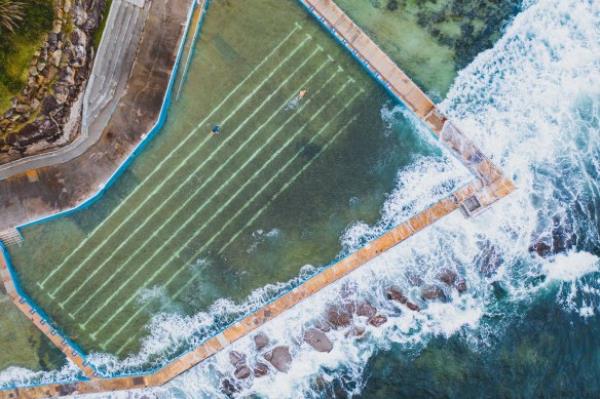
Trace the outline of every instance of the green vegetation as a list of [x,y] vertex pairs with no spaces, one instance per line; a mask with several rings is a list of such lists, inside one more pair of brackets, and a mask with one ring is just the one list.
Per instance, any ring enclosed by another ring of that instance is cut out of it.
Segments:
[[105,4],[101,19],[100,24],[98,28],[94,33],[93,38],[93,45],[95,49],[98,49],[102,36],[104,30],[106,25],[108,14],[112,4],[112,0],[107,0]]
[[2,21],[0,29],[0,113],[10,105],[10,99],[18,93],[26,83],[28,75],[28,68],[36,50],[40,47],[45,33],[51,29],[54,16],[52,0],[26,0],[19,2],[0,0],[0,4],[18,3],[22,5],[19,17],[15,18],[10,30],[4,22],[6,14],[2,14],[4,8],[0,6],[0,17]]
[[14,32],[14,30],[18,25],[19,22],[22,21],[24,12],[23,11],[23,3],[11,0],[0,0],[0,29],[4,30],[8,32]]

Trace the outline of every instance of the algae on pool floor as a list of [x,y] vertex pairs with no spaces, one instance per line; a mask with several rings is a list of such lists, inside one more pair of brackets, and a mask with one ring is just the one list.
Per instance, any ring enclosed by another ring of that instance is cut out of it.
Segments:
[[66,364],[66,358],[16,307],[4,292],[0,290],[0,343],[2,343],[2,351],[0,351],[0,371],[10,367],[21,367],[36,371],[41,370],[52,370],[60,368]]
[[[423,156],[441,156],[441,151],[418,134],[410,121],[397,114],[393,122],[382,117],[394,102],[295,0],[256,0],[241,2],[211,2],[180,100],[172,106],[166,126],[136,161],[99,202],[75,214],[24,229],[24,246],[11,250],[12,259],[27,291],[85,351],[105,351],[123,356],[139,348],[141,338],[149,332],[143,328],[155,313],[166,311],[190,314],[207,310],[221,297],[240,302],[254,291],[268,284],[293,279],[307,263],[318,266],[332,262],[341,250],[340,237],[354,221],[377,222],[387,194],[394,188],[397,171]],[[202,337],[219,329],[235,316],[233,312],[198,334]],[[178,342],[176,348],[165,348],[171,357],[185,348]],[[211,131],[214,125],[221,126],[219,135]]]

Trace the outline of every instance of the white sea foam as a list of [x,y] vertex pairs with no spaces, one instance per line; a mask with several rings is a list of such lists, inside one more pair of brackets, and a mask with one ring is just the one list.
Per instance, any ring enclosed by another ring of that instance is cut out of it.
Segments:
[[587,252],[572,252],[574,253],[560,254],[558,255],[543,265],[546,276],[551,279],[563,281],[574,281],[587,274],[598,271],[600,266],[598,257]]

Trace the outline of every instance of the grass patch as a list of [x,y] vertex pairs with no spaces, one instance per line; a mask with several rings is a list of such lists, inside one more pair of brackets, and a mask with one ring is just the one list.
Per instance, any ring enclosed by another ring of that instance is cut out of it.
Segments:
[[0,29],[0,113],[10,106],[10,100],[26,85],[29,65],[35,52],[41,46],[45,33],[51,29],[54,17],[53,0],[24,0],[24,17],[13,34]]
[[103,32],[105,28],[108,17],[109,12],[112,4],[112,0],[107,0],[104,6],[101,19],[100,24],[98,28],[95,32],[93,36],[93,45],[96,50],[98,49],[102,36]]

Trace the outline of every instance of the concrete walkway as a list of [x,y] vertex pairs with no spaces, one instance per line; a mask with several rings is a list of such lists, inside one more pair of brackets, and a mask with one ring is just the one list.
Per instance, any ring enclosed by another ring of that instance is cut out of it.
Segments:
[[113,0],[103,37],[94,61],[94,65],[83,96],[83,108],[75,111],[82,112],[80,133],[73,142],[51,151],[20,159],[0,166],[0,180],[6,179],[14,175],[30,170],[67,162],[81,155],[100,139],[101,135],[126,87],[138,49],[142,33],[148,14],[150,0],[145,5],[143,0]]

